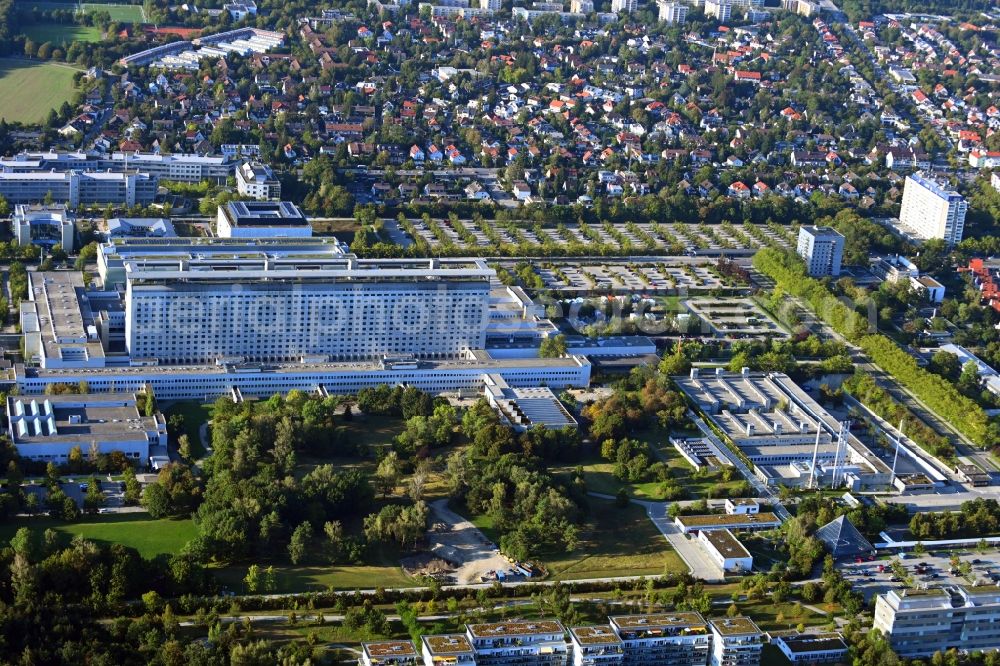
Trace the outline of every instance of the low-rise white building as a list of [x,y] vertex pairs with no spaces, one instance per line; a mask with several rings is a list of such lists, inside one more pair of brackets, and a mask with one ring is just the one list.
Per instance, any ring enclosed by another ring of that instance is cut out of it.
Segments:
[[790,662],[810,664],[841,663],[847,655],[848,647],[842,636],[836,632],[827,634],[804,634],[793,636],[780,636],[772,637],[771,644],[778,648]]
[[23,458],[60,463],[68,460],[71,450],[78,446],[85,456],[93,452],[105,455],[117,450],[134,460],[146,461],[150,447],[167,445],[166,423],[161,413],[147,417],[139,413],[135,393],[122,394],[66,394],[30,397],[26,396],[8,396],[6,405],[9,418],[9,434],[11,441]]
[[725,510],[728,515],[751,515],[759,514],[760,510],[760,504],[756,499],[750,498],[727,498],[725,502]]
[[753,569],[753,557],[728,528],[721,530],[701,530],[698,534],[698,541],[709,556],[724,572],[748,573]]

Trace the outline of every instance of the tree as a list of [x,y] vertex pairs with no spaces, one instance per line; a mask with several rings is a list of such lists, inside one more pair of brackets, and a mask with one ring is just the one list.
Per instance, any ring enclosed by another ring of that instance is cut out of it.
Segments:
[[260,570],[257,564],[252,564],[248,569],[248,571],[244,579],[247,591],[252,594],[257,593],[260,583]]
[[127,466],[123,473],[125,487],[123,500],[124,504],[132,506],[139,504],[141,496],[141,486],[137,479],[134,471],[131,466]]
[[293,564],[299,564],[305,557],[309,546],[313,538],[313,529],[310,523],[304,521],[293,532],[288,548],[289,555],[290,559]]
[[105,503],[105,499],[100,487],[100,483],[96,477],[91,477],[89,482],[84,500],[84,508],[89,513],[96,513]]
[[158,519],[171,515],[171,506],[169,493],[162,484],[154,483],[148,484],[142,494],[141,501],[142,506],[149,512],[151,517]]
[[190,460],[191,456],[191,446],[189,438],[187,434],[182,434],[178,439],[178,452],[181,458],[185,460]]
[[559,358],[565,355],[567,351],[566,336],[562,334],[548,337],[542,340],[539,349],[539,356],[542,358]]
[[374,477],[374,482],[376,486],[382,493],[386,497],[395,490],[401,475],[401,464],[398,455],[395,451],[390,451],[380,462],[376,470]]

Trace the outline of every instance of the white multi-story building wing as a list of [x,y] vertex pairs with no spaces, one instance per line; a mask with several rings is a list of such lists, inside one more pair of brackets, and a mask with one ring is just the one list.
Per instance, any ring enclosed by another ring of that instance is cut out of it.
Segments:
[[227,359],[288,362],[308,355],[340,360],[364,360],[405,353],[432,359],[456,358],[471,349],[484,348],[492,271],[481,261],[470,262],[468,266],[443,266],[434,261],[368,261],[348,257],[322,265],[215,260],[192,261],[184,265],[152,261],[126,263],[126,344],[132,358],[155,358],[161,363],[201,363]]

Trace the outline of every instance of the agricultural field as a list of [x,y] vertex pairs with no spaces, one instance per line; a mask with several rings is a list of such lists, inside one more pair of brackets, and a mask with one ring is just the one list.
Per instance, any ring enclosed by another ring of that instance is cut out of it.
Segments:
[[99,27],[71,24],[40,23],[27,26],[23,30],[30,39],[39,44],[50,42],[56,46],[67,45],[75,41],[80,42],[93,43],[101,41],[103,37],[102,31]]
[[32,62],[16,59],[0,59],[0,117],[9,122],[37,123],[45,120],[50,110],[72,100],[74,90],[73,77],[76,70],[70,66],[56,63]]

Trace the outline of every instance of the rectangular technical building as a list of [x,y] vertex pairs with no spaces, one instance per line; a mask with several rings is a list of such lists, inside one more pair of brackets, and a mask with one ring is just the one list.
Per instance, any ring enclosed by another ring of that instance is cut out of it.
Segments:
[[703,666],[707,661],[711,644],[711,634],[707,623],[701,615],[695,612],[675,612],[656,614],[613,616],[609,618],[611,626],[622,641],[626,663],[632,666],[657,666],[663,664],[682,666]]
[[891,469],[859,439],[847,432],[841,442],[838,437],[842,424],[785,374],[744,371],[732,373],[717,369],[711,373],[692,369],[688,376],[673,378],[678,386],[753,464],[755,475],[769,485],[778,483],[792,487],[805,486],[811,482],[839,487],[845,485],[854,490],[873,487],[883,489],[890,483]]
[[147,418],[138,412],[135,394],[62,394],[41,397],[8,396],[6,404],[9,421],[9,434],[11,441],[21,456],[30,459],[60,463],[68,460],[71,450],[77,446],[86,457],[92,450],[103,455],[119,450],[132,459],[146,461],[151,446],[167,446],[166,422],[160,413]]
[[218,206],[217,225],[217,233],[220,238],[240,238],[247,239],[270,238],[306,238],[312,236],[312,228],[306,217],[295,204],[285,201],[278,202],[262,201],[237,201]]

